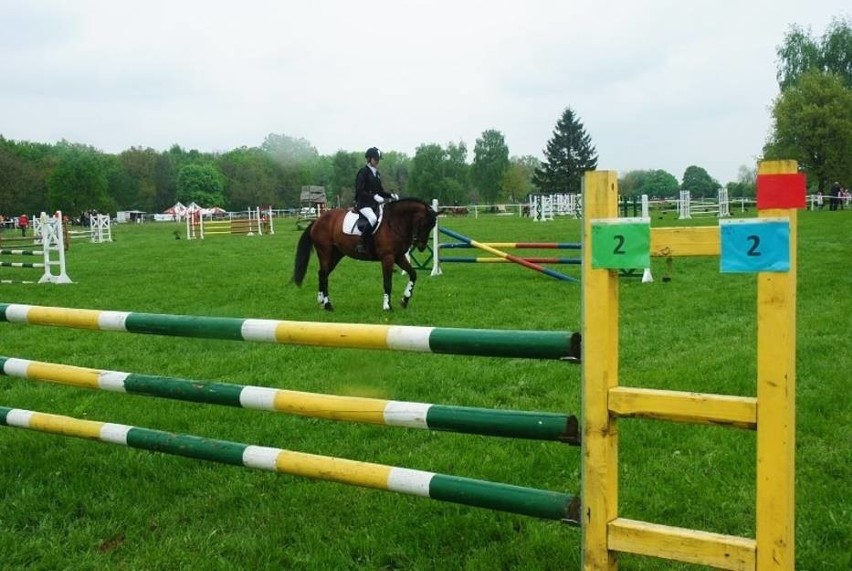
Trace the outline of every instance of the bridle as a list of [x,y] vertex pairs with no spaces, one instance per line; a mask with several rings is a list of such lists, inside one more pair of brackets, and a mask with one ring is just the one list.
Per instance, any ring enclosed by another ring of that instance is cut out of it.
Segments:
[[[398,221],[396,216],[392,215],[388,217],[388,228],[398,237],[404,239],[406,238],[405,230],[400,228],[394,223]],[[415,224],[412,220],[411,222],[411,227],[410,244],[416,244],[420,239],[420,232],[422,231],[424,224]],[[417,201],[416,204],[422,204],[427,210],[426,216],[436,216],[436,214],[431,214],[431,208],[427,204]],[[428,229],[423,239],[428,239]]]

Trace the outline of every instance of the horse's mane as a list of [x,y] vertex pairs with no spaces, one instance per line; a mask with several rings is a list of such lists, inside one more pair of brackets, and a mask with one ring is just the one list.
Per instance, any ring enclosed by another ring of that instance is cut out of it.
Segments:
[[433,220],[437,218],[437,214],[430,204],[423,200],[419,198],[413,197],[405,197],[390,203],[391,208],[394,205],[398,204],[401,206],[409,205],[407,206],[418,205],[423,207]]
[[431,205],[419,198],[413,197],[403,197],[398,200],[393,202],[392,204],[399,203],[417,203],[422,205],[431,209]]

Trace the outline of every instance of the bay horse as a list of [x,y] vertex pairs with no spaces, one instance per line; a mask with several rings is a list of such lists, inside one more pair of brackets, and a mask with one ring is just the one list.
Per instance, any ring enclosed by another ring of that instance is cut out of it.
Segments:
[[369,253],[361,254],[355,250],[361,237],[343,233],[343,218],[349,210],[343,207],[326,211],[305,229],[297,246],[292,280],[300,288],[304,279],[313,246],[319,260],[317,301],[326,310],[333,311],[328,291],[328,277],[344,256],[364,261],[381,261],[384,291],[383,306],[384,311],[391,311],[392,278],[395,264],[405,271],[409,278],[401,302],[402,308],[407,308],[418,276],[405,255],[412,246],[422,252],[428,244],[430,233],[436,224],[437,214],[425,201],[414,198],[404,198],[385,204],[381,223],[375,231]]

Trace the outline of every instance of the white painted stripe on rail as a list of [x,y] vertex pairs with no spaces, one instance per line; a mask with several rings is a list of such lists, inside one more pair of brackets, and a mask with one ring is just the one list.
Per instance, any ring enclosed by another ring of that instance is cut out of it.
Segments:
[[250,445],[244,450],[242,458],[245,467],[259,469],[270,471],[277,471],[277,459],[281,452],[281,449],[252,445]]
[[389,401],[384,410],[384,420],[387,425],[394,426],[417,428],[429,428],[426,421],[428,410],[433,405],[424,403],[417,403],[394,401]]
[[431,480],[434,476],[434,473],[395,467],[392,468],[388,477],[388,490],[408,494],[429,498],[429,488]]
[[245,387],[240,393],[240,403],[243,408],[275,411],[275,398],[279,390],[262,387]]
[[429,345],[429,339],[434,327],[402,326],[389,326],[387,334],[387,344],[390,349],[410,351],[431,352]]
[[131,312],[101,311],[98,317],[98,326],[100,330],[109,331],[115,331],[126,332],[126,321]]
[[104,423],[100,430],[100,440],[103,442],[123,445],[127,447],[127,437],[129,432],[132,428],[131,426],[109,423]]
[[27,323],[27,316],[30,309],[35,307],[31,305],[15,304],[10,304],[5,311],[6,318],[9,322],[25,324]]
[[245,319],[241,327],[241,334],[243,339],[247,341],[276,342],[276,330],[280,322],[275,320],[257,319]]
[[98,385],[101,389],[114,392],[126,392],[125,382],[129,374],[125,372],[111,371],[101,371],[98,376]]
[[16,377],[27,378],[27,369],[32,362],[33,361],[15,358],[8,358],[3,367],[5,374]]
[[19,409],[12,409],[6,416],[6,425],[22,428],[29,428],[32,417],[35,413],[31,411]]

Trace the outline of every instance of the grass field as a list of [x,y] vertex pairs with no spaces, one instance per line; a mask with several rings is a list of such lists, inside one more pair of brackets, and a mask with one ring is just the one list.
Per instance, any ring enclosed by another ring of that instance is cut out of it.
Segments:
[[[0,569],[54,570],[413,569],[580,569],[580,534],[576,528],[514,515],[7,428],[0,428]],[[315,259],[303,289],[288,285],[298,233],[282,220],[274,236],[176,240],[170,223],[115,226],[113,244],[74,243],[67,262],[73,286],[0,285],[0,302],[145,312],[337,322],[513,329],[579,330],[580,288],[510,264],[445,264],[442,278],[422,273],[410,310],[382,313],[380,266],[346,260],[331,277],[331,297],[338,311],[326,314],[315,305]],[[0,355],[89,367],[318,392],[445,404],[578,413],[580,367],[557,362],[285,346],[22,326],[0,323]],[[0,405],[574,493],[579,493],[580,449],[558,444],[344,423],[85,390],[0,376]],[[852,569],[849,485],[852,481],[852,415],[849,395],[852,331],[852,211],[800,213],[797,421],[797,566],[798,571]],[[755,277],[718,273],[718,259],[676,259],[671,283],[621,280],[621,384],[753,396],[755,372]],[[626,419],[620,423],[620,514],[629,518],[754,537],[755,438],[747,431]],[[536,223],[515,216],[445,219],[446,225],[482,241],[578,241],[579,221]],[[654,559],[623,556],[622,570],[695,569]],[[2,269],[0,276],[29,279],[23,270]],[[406,282],[395,279],[395,306]],[[653,225],[676,225],[677,221],[654,219]],[[661,277],[664,264],[655,260],[654,274]],[[556,268],[578,276],[577,267]]]

